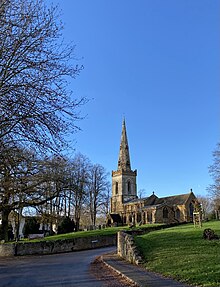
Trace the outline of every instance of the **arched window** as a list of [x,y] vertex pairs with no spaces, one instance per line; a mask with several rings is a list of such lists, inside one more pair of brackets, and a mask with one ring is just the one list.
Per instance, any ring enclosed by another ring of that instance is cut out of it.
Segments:
[[165,207],[164,206],[163,213],[163,218],[168,218],[168,209]]
[[128,194],[131,194],[131,184],[129,180],[127,183],[127,190]]
[[143,225],[144,224],[146,224],[146,216],[144,211],[142,214]]
[[193,217],[194,207],[194,206],[192,202],[191,202],[189,206],[189,214],[192,220]]
[[177,208],[175,212],[175,216],[177,220],[178,219],[179,221],[180,217],[180,210]]
[[116,182],[115,185],[115,194],[118,194],[118,182]]
[[141,223],[142,221],[141,213],[139,211],[137,214],[137,223]]
[[152,222],[152,212],[147,212],[147,222]]

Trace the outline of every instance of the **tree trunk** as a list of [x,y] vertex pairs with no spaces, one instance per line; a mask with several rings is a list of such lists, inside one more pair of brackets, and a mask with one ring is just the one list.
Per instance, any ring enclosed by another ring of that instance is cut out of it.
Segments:
[[8,219],[10,211],[11,210],[5,209],[3,209],[2,212],[2,239],[6,241],[7,242],[9,238],[8,237]]
[[96,212],[97,214],[96,206],[94,206],[94,210],[93,219],[93,223],[95,227],[96,224]]
[[76,217],[75,220],[75,231],[79,231],[79,226],[80,218]]

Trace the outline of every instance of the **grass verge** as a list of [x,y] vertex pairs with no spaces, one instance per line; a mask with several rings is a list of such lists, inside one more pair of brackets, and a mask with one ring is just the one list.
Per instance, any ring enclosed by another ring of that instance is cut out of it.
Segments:
[[[29,240],[25,239],[26,240],[19,241],[20,243],[25,242],[36,242],[43,241],[60,240],[76,238],[83,237],[102,236],[106,236],[115,235],[118,231],[123,230],[132,230],[127,226],[122,226],[118,227],[111,227],[103,229],[98,230],[86,231],[81,231],[64,234],[55,235],[51,236],[48,236],[44,238],[40,239]],[[144,225],[138,226],[134,228],[135,230],[148,229],[152,229],[158,226],[162,226],[164,224],[147,224],[149,225]]]
[[135,238],[136,243],[144,258],[146,268],[152,271],[160,273],[166,276],[171,277],[183,282],[190,284],[208,287],[220,287],[220,240],[208,241],[202,238],[204,228],[212,228],[220,237],[220,222],[216,221],[210,222],[204,223],[202,228],[194,228],[193,224],[189,224],[152,232]]

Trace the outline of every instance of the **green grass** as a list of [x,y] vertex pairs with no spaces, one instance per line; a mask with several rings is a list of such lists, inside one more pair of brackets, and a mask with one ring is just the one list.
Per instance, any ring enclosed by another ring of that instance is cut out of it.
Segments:
[[127,227],[109,227],[111,228],[107,228],[99,230],[85,231],[81,231],[64,234],[62,234],[50,236],[45,237],[44,240],[54,240],[67,239],[83,237],[99,236],[112,235],[116,234],[119,230],[123,229],[127,229]]
[[[99,230],[85,231],[81,231],[64,234],[55,235],[51,236],[48,236],[42,239],[36,239],[30,240],[24,239],[26,240],[19,241],[20,243],[25,242],[37,242],[42,241],[59,240],[76,238],[83,237],[102,236],[115,235],[118,231],[123,230],[129,230],[129,227],[127,226],[121,226],[119,227],[111,227]],[[163,224],[147,224],[149,225],[144,225],[138,226],[134,228],[133,229],[137,230],[145,228],[153,228]]]
[[162,230],[152,232],[135,238],[137,246],[140,249],[145,261],[145,267],[150,270],[160,273],[166,276],[174,278],[180,281],[195,285],[210,287],[220,287],[220,240],[208,241],[202,238],[204,228],[212,228],[220,237],[220,221],[210,222],[204,223],[202,228],[194,228],[193,224],[189,224]]

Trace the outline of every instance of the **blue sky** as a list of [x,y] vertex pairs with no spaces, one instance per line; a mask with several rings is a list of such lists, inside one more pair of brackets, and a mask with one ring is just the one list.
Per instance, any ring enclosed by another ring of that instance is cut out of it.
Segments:
[[153,190],[159,196],[187,193],[191,187],[196,194],[206,195],[206,188],[212,181],[208,173],[208,167],[212,162],[212,152],[219,140],[220,76],[220,0],[106,0],[54,0],[53,3],[58,3],[62,12],[62,19],[65,25],[64,37],[67,42],[72,41],[76,46],[75,53],[79,63],[85,67],[78,78],[71,82],[70,87],[78,97],[84,96],[92,100],[82,108],[82,114],[87,115],[86,119],[79,123],[82,131],[73,135],[77,142],[74,147],[76,151],[88,156],[93,163],[100,163],[110,172],[117,169],[117,164],[123,116],[126,122],[132,168],[138,170],[138,189],[145,189],[146,195],[151,194]]

